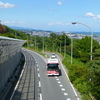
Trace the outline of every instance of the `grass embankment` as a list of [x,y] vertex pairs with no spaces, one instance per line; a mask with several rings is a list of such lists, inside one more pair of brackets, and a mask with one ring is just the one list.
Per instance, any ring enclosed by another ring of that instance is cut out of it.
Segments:
[[[72,65],[71,62],[71,57],[68,55],[66,55],[65,59],[63,59],[62,63],[65,65],[68,70],[68,75],[70,79],[70,80],[76,89],[81,93],[82,99],[83,100],[91,100],[90,96],[89,95],[89,91],[90,87],[89,82],[89,77],[90,73],[89,75],[89,70],[87,66],[79,60],[75,59],[72,59]],[[40,50],[36,50],[36,51],[32,49],[34,48],[26,48],[29,49],[38,53],[46,57],[47,55],[48,54],[44,53]]]
[[83,100],[91,100],[90,96],[89,95],[89,91],[90,87],[89,82],[90,84],[89,79],[89,70],[87,66],[85,64],[78,60],[74,59],[72,59],[72,65],[71,62],[71,57],[68,55],[66,55],[65,60],[64,58],[62,62],[64,65],[64,67],[65,65],[68,70],[68,75],[70,79],[70,80],[76,89],[81,93],[82,99]]

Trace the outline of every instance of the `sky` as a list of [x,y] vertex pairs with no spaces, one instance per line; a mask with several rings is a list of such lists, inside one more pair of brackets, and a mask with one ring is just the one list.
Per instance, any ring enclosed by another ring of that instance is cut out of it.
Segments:
[[[37,29],[47,30],[56,31],[90,31],[90,29],[91,27],[92,31],[100,31],[100,0],[0,0],[0,17],[1,23],[8,26],[12,26],[28,28]],[[73,25],[72,22],[78,22],[77,24]]]

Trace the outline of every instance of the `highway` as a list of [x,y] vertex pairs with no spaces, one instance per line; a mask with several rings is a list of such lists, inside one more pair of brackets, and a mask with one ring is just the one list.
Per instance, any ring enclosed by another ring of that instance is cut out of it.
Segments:
[[62,76],[54,77],[56,76],[50,77],[49,78],[46,74],[46,63],[47,59],[45,59],[41,56],[36,53],[35,53],[31,51],[29,51],[34,57],[38,67],[37,70],[38,72],[39,70],[38,77],[40,77],[39,86],[40,88],[41,86],[40,99],[41,100],[80,100],[78,97],[78,96],[72,86],[70,82],[66,73],[65,74],[65,70],[61,62],[59,57],[58,57],[60,62],[60,66],[62,74]]
[[25,66],[24,67],[23,72],[20,77],[19,81],[18,81],[14,91],[12,95],[10,100],[81,100],[78,97],[78,96],[69,80],[67,75],[66,72],[66,71],[60,60],[59,56],[57,56],[59,60],[60,64],[60,66],[59,64],[62,74],[61,76],[56,76],[48,77],[46,74],[46,64],[47,58],[45,58],[38,54],[32,51],[28,50],[23,54],[25,54],[26,60]]
[[23,53],[25,57],[25,63],[19,79],[17,83],[10,99],[11,100],[39,100],[38,91],[37,92],[38,88],[37,81],[37,76],[36,65],[35,61],[33,57],[30,53],[26,52],[23,51]]

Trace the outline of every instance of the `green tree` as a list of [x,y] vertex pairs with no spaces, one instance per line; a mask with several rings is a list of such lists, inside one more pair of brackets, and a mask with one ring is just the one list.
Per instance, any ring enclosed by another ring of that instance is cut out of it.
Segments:
[[93,96],[96,96],[94,97],[98,100],[100,99],[100,61],[99,60],[97,61],[91,61],[87,63],[88,68],[89,67],[90,78],[91,80],[90,79],[91,88],[91,92]]

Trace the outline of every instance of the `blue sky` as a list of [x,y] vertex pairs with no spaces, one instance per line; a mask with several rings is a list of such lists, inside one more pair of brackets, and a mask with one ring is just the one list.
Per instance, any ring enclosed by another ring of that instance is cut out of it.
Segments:
[[90,31],[88,27],[85,26],[80,24],[72,25],[71,22],[80,22],[85,24],[89,26],[94,31],[100,31],[100,0],[1,0],[0,3],[0,19],[2,24],[9,26],[13,26],[24,27],[29,28],[46,30],[57,31]]

